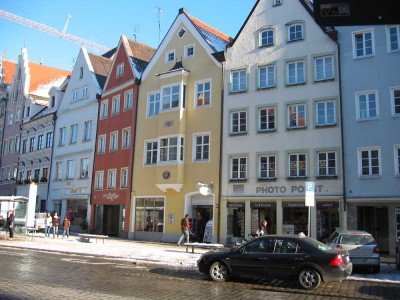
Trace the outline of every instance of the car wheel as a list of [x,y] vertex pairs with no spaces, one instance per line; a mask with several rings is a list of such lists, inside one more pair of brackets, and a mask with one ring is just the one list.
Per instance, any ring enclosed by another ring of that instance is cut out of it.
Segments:
[[227,280],[229,276],[229,272],[226,266],[221,262],[217,261],[212,264],[209,270],[209,274],[211,278],[215,281],[221,281],[219,282],[225,281]]
[[307,269],[303,269],[299,274],[299,275],[298,279],[300,284],[304,289],[311,290],[315,289],[320,285],[321,281],[321,277],[319,273],[314,269],[309,268]]

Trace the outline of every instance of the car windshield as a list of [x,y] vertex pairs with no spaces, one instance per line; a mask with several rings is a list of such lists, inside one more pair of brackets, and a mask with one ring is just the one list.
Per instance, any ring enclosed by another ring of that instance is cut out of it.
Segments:
[[307,239],[307,243],[308,243],[322,251],[329,251],[333,249],[329,246],[318,241],[314,239]]
[[370,235],[352,234],[348,234],[346,235],[342,235],[340,239],[340,244],[357,245],[363,245],[374,241],[373,237]]

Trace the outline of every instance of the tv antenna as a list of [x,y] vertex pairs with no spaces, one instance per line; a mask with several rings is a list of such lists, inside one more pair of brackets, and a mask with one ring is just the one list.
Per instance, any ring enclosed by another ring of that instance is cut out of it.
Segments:
[[161,7],[157,7],[157,11],[158,27],[158,31],[159,29],[158,36],[158,45],[160,44],[161,28],[161,19],[162,11]]

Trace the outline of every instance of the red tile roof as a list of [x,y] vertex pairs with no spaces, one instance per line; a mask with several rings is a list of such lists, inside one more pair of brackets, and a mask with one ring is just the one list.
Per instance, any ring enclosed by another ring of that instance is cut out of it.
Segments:
[[216,29],[193,17],[194,16],[188,16],[193,23],[197,26],[202,28],[207,31],[211,33],[225,41],[227,43],[231,42],[231,38],[227,35]]
[[9,85],[10,84],[11,84],[16,67],[17,64],[16,63],[4,60],[3,60],[2,64],[3,66],[5,78],[5,83]]

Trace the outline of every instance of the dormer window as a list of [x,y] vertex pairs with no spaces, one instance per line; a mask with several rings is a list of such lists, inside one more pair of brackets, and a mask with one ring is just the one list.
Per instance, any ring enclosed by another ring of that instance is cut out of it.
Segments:
[[124,63],[122,63],[118,65],[117,68],[116,76],[118,77],[123,76],[124,72]]
[[50,97],[49,108],[53,108],[55,105],[55,96],[54,95]]
[[183,37],[186,32],[187,31],[183,28],[181,28],[178,33],[178,34],[179,37]]
[[281,5],[283,0],[273,0],[272,3],[273,1],[273,6],[277,6]]
[[170,62],[174,62],[175,60],[175,50],[169,50],[171,51],[167,51],[166,54],[165,60],[167,63]]

